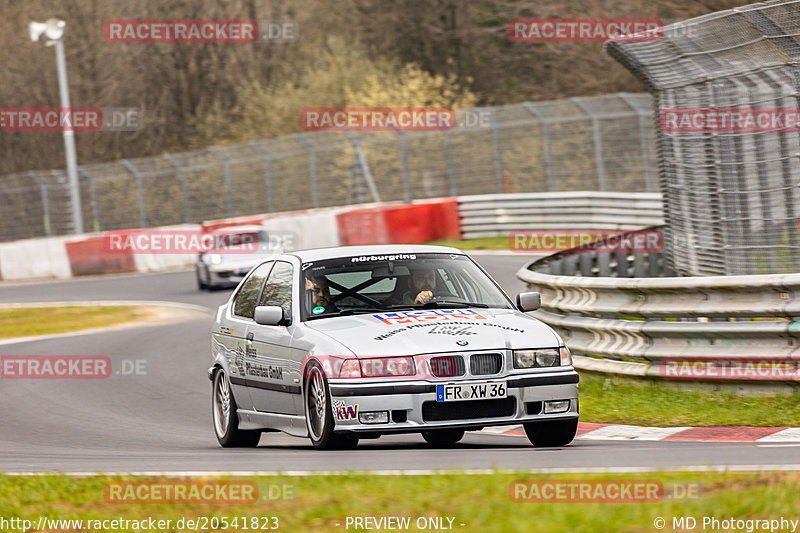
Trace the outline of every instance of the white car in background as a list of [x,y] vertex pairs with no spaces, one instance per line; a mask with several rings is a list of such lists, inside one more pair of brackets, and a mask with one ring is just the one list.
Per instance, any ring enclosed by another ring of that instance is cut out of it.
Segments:
[[270,233],[265,227],[257,225],[242,225],[228,227],[210,232],[219,244],[199,253],[196,262],[196,276],[198,288],[202,290],[211,290],[219,288],[229,288],[237,286],[252,268],[263,261],[266,256],[284,251],[280,241],[271,238]]
[[[533,446],[561,446],[573,441],[578,425],[578,376],[563,340],[546,324],[524,313],[540,307],[539,293],[521,293],[514,303],[477,263],[457,248],[420,245],[383,245],[317,249],[274,255],[256,266],[216,314],[212,332],[212,411],[214,431],[222,447],[256,446],[263,431],[279,431],[310,439],[316,449],[353,448],[360,440],[398,433],[419,433],[432,445],[453,445],[468,432],[492,426],[522,424]],[[415,302],[424,291],[426,303]]]

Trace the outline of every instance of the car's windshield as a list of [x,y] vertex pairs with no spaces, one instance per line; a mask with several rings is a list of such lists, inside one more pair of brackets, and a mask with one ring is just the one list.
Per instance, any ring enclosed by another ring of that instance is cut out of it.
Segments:
[[391,311],[401,309],[454,309],[471,307],[486,308],[511,308],[509,301],[499,288],[467,256],[459,254],[427,253],[360,256],[310,262],[302,264],[305,293],[302,304],[303,320],[362,313]]

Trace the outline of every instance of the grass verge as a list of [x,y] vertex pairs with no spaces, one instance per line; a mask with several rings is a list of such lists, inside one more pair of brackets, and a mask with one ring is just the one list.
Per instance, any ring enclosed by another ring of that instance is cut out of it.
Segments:
[[108,326],[136,320],[149,315],[146,309],[133,306],[66,306],[56,307],[0,308],[0,339],[71,332],[87,329]]
[[[541,475],[497,473],[481,475],[449,474],[409,476],[380,476],[363,474],[296,477],[285,476],[228,478],[234,484],[255,483],[258,487],[258,502],[242,504],[204,503],[122,503],[106,500],[110,485],[126,480],[140,482],[149,478],[44,476],[0,476],[0,518],[30,520],[36,532],[39,518],[83,520],[81,526],[41,528],[45,530],[133,531],[131,524],[107,522],[97,529],[89,520],[171,520],[172,527],[163,527],[160,531],[181,531],[193,529],[174,527],[181,518],[207,520],[207,531],[252,531],[253,527],[243,528],[242,522],[258,516],[259,524],[273,524],[272,517],[276,517],[279,530],[294,532],[345,532],[348,517],[410,517],[409,531],[426,531],[434,529],[416,527],[420,517],[441,518],[446,526],[452,517],[452,530],[468,532],[560,532],[605,533],[611,531],[653,531],[659,517],[666,521],[666,530],[673,531],[673,517],[695,517],[699,529],[704,516],[750,520],[797,519],[796,495],[800,489],[800,473],[764,473],[743,474],[687,473]],[[569,502],[569,498],[541,503],[519,502],[512,499],[518,480],[561,481],[571,483],[589,481],[652,482],[664,488],[655,502],[617,503],[612,497],[609,502],[586,503]],[[265,499],[270,493],[283,494],[286,487],[290,487],[291,499]],[[229,527],[211,527],[213,517],[228,519]],[[200,480],[196,478],[180,482],[192,485]],[[230,527],[237,516],[238,527]]]
[[580,406],[581,420],[585,422],[627,424],[649,426],[760,426],[768,427],[800,426],[800,395],[742,396],[730,392],[685,390],[649,380],[615,376],[605,376],[581,371],[580,392]]

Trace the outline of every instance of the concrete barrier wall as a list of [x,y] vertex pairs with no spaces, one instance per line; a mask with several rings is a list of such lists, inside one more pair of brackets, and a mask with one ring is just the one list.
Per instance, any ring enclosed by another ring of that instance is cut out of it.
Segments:
[[[365,244],[420,243],[446,239],[458,239],[470,232],[470,222],[477,214],[474,210],[484,204],[489,208],[497,202],[526,200],[514,206],[523,213],[535,208],[543,199],[536,195],[487,195],[478,197],[451,197],[416,201],[410,204],[389,202],[256,215],[207,221],[200,225],[183,225],[148,229],[212,231],[239,225],[261,225],[283,237],[294,237],[286,242],[290,249],[301,249]],[[103,234],[86,235],[0,243],[0,275],[4,280],[68,278],[73,276],[129,272],[155,272],[193,267],[196,259],[195,254],[151,254],[111,252],[104,248]],[[591,204],[599,193],[562,193],[570,198]],[[619,202],[626,205],[638,202],[637,198],[617,192]],[[485,214],[493,224],[501,214],[492,211]],[[654,197],[646,207],[652,211],[659,200]],[[584,219],[583,226],[593,221]]]
[[62,279],[73,277],[65,244],[67,237],[51,237],[0,243],[0,279],[9,281],[40,278],[45,279],[49,278]]
[[456,198],[442,198],[416,202],[412,204],[381,205],[351,210],[337,215],[338,232],[342,245],[387,244],[396,243],[421,243],[444,239],[459,239],[461,234],[458,202]]

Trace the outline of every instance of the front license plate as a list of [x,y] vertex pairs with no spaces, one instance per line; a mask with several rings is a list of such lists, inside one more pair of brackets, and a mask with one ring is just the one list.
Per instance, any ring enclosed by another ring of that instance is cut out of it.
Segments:
[[479,382],[475,383],[449,384],[443,384],[437,385],[437,401],[442,402],[503,398],[507,397],[507,390],[505,382]]
[[235,270],[235,272],[236,274],[241,275],[247,274],[249,272],[249,268],[239,268]]

